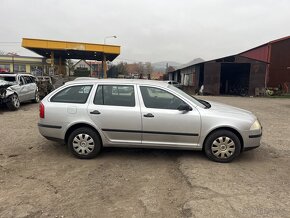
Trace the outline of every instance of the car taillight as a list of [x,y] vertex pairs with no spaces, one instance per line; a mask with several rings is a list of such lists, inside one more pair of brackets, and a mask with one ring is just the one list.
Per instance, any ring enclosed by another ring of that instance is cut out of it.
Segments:
[[45,116],[45,108],[43,104],[41,103],[40,102],[39,109],[39,114],[40,118],[44,118]]

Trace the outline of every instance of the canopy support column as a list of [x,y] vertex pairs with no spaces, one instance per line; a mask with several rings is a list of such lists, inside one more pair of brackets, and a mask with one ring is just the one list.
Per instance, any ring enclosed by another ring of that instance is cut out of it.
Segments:
[[107,67],[106,56],[104,53],[103,58],[103,62],[102,60],[103,68],[103,78],[107,78]]

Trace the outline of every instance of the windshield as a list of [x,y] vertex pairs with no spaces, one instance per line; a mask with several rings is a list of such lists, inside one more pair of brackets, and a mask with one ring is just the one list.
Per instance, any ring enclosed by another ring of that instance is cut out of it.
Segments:
[[202,104],[199,99],[194,98],[196,97],[191,96],[184,92],[180,89],[175,87],[176,86],[168,85],[167,87],[181,95],[188,100],[201,107],[204,108],[207,106],[203,104]]
[[6,76],[0,75],[0,80],[11,82],[15,82],[16,80],[15,76]]

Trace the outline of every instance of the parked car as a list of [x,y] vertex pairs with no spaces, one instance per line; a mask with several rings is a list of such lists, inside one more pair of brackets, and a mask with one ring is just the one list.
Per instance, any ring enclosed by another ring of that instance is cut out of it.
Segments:
[[164,81],[167,82],[169,84],[174,86],[178,88],[181,88],[182,86],[180,83],[175,81],[170,80],[168,81]]
[[40,105],[40,119],[38,125],[40,133],[49,140],[60,140],[66,143],[74,155],[80,158],[93,158],[100,152],[102,147],[135,147],[158,148],[167,148],[197,150],[203,150],[209,159],[220,162],[230,162],[243,151],[257,148],[260,144],[262,133],[261,125],[256,116],[248,111],[222,104],[197,99],[185,93],[179,89],[162,81],[142,80],[110,79],[102,79],[98,80],[85,80],[68,82],[64,85],[51,93],[43,99]]
[[55,88],[53,84],[52,77],[50,76],[37,76],[36,79],[36,83],[38,88],[38,92],[41,99],[42,98],[44,97],[53,90],[55,89]]
[[39,98],[38,89],[36,83],[35,77],[31,75],[27,74],[12,74],[8,73],[10,74],[0,74],[0,104],[6,104],[9,109],[12,110],[16,110],[20,107],[20,103],[31,100],[34,102],[39,102]]

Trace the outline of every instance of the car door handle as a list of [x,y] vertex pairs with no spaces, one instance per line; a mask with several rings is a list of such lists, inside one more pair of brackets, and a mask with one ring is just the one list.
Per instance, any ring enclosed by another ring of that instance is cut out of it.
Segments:
[[95,111],[91,111],[90,114],[102,114],[97,110],[93,110]]
[[155,116],[151,113],[146,113],[148,114],[144,114],[144,117],[153,117]]

